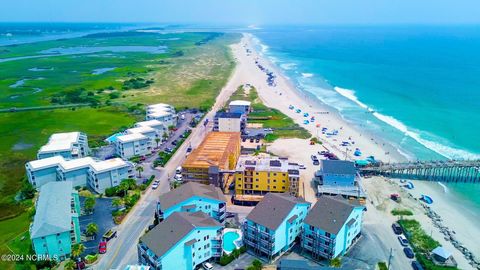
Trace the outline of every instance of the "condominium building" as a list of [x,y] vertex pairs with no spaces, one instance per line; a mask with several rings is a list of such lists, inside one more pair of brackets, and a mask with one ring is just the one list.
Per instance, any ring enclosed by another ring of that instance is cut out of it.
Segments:
[[156,141],[154,140],[158,138],[161,139],[161,138],[158,134],[157,130],[151,127],[145,126],[143,127],[136,127],[128,129],[124,132],[127,134],[140,134],[145,136],[149,138],[151,147],[152,146],[156,146]]
[[229,112],[234,113],[240,113],[246,115],[251,111],[251,102],[242,100],[234,100],[229,103]]
[[214,118],[214,124],[213,131],[228,132],[239,132],[244,133],[246,127],[247,119],[245,115],[246,114],[239,113],[221,112],[217,112]]
[[80,235],[81,235],[79,222],[80,206],[78,192],[74,190],[71,182],[52,182],[44,185],[40,190],[40,194],[36,204],[36,210],[33,222],[30,227],[30,236],[35,254],[45,256],[49,256],[50,259],[62,260],[71,256],[71,244],[80,243]]
[[151,153],[152,149],[151,139],[143,134],[136,133],[130,134],[118,136],[116,142],[115,141],[116,147],[116,154],[124,159],[128,159],[137,156],[141,156],[146,155]]
[[139,264],[151,266],[154,269],[180,269],[191,270],[195,269],[205,261],[213,260],[217,260],[222,254],[223,225],[218,222],[203,212],[199,211],[194,213],[178,212],[174,213],[140,238],[137,247]]
[[299,173],[299,165],[296,163],[289,162],[287,158],[282,158],[263,156],[241,156],[238,161],[235,173],[235,194],[239,197],[242,195],[264,195],[270,192],[286,192],[294,196],[298,196],[300,174]]
[[51,135],[48,141],[45,145],[41,147],[37,154],[37,158],[40,159],[46,158],[59,155],[67,159],[71,159],[84,157],[89,154],[88,140],[87,135],[81,132],[70,132],[66,133],[56,133]]
[[269,261],[289,250],[301,234],[303,223],[311,204],[304,200],[284,193],[269,193],[264,196],[262,201],[251,211],[243,225],[243,239],[248,251],[256,255]]
[[226,212],[226,200],[224,195],[220,189],[211,185],[206,185],[193,182],[189,182],[175,189],[161,195],[158,200],[156,216],[160,222],[161,221],[167,218],[172,214],[176,212],[194,212],[201,211],[205,213],[216,220],[220,223],[224,223]]
[[163,123],[157,120],[149,120],[147,121],[143,121],[135,123],[134,127],[150,127],[156,130],[159,137],[160,138],[162,138],[164,133],[168,132],[168,126],[167,126]]
[[53,157],[31,161],[26,164],[26,171],[29,181],[34,187],[39,188],[47,183],[59,181],[66,182],[70,182],[74,187],[79,186],[84,186],[88,185],[94,189],[97,193],[103,193],[106,188],[119,185],[121,180],[134,177],[133,165],[119,158],[116,158],[103,161],[98,161],[88,157],[71,160],[66,160],[60,156]]
[[163,123],[168,127],[169,126],[176,126],[178,121],[178,115],[177,115],[173,106],[167,104],[159,103],[160,104],[155,104],[147,106],[146,113],[146,120],[157,120]]
[[308,214],[303,225],[303,232],[301,244],[302,248],[314,259],[332,259],[340,255],[344,255],[349,248],[360,235],[361,231],[363,211],[365,207],[358,204],[352,204],[340,197],[321,196],[315,205]]
[[227,180],[229,173],[233,173],[240,153],[240,143],[241,141],[239,132],[210,132],[199,146],[189,154],[182,166],[182,175],[184,181],[194,181],[209,184],[213,184],[224,189],[227,184]]

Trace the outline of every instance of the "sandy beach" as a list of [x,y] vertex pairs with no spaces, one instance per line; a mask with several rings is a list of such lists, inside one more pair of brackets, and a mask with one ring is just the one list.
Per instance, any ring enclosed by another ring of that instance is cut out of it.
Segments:
[[[304,164],[307,168],[301,172],[303,184],[300,191],[307,201],[315,202],[315,191],[311,181],[316,168],[311,165],[310,155],[326,148],[342,159],[355,160],[353,153],[357,147],[362,151],[362,157],[373,155],[377,159],[387,162],[402,161],[404,157],[380,138],[375,137],[349,124],[335,111],[327,105],[321,103],[313,96],[300,92],[278,68],[256,50],[256,39],[250,34],[245,34],[239,44],[235,44],[232,48],[233,54],[237,62],[237,66],[228,84],[231,88],[244,84],[250,84],[256,87],[260,98],[267,106],[278,109],[293,119],[297,123],[303,126],[322,141],[322,145],[309,145],[309,140],[295,139],[280,139],[268,146],[268,150],[278,155],[288,157],[295,161]],[[457,239],[479,257],[480,253],[476,240],[480,238],[480,229],[476,226],[457,209],[446,201],[442,201],[442,194],[434,187],[435,183],[417,183],[411,197],[398,185],[396,180],[388,180],[378,177],[363,180],[362,185],[366,191],[368,199],[367,207],[376,210],[365,214],[365,223],[373,225],[384,231],[385,235],[391,234],[390,224],[397,219],[390,214],[391,209],[400,207],[411,208],[415,213],[414,218],[419,221],[426,232],[430,232],[435,239],[452,252],[461,269],[473,269],[461,253],[448,242],[427,216],[420,202],[416,199],[422,194],[429,194],[434,198],[435,202],[431,208],[444,218],[444,225],[457,232]],[[270,85],[267,81],[267,74],[259,68],[258,63],[275,74],[275,85]],[[400,193],[404,199],[400,205],[388,199],[389,193]],[[327,133],[337,129],[338,135],[328,136],[320,131],[323,127],[327,128]],[[303,121],[311,117],[315,116],[315,122],[305,125]],[[389,243],[399,249],[398,243],[393,243],[397,240],[389,237]],[[345,147],[340,145],[342,141],[355,142],[349,146]],[[296,113],[291,107],[302,109],[302,113]],[[308,118],[303,116],[304,111],[310,113]],[[403,256],[400,250],[399,256]]]

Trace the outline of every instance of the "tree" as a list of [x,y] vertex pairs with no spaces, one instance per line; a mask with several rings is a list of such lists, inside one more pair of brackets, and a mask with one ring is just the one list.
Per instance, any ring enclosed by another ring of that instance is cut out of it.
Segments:
[[129,185],[125,180],[121,182],[118,187],[119,190],[124,192],[124,197],[126,196],[127,192],[129,189]]
[[83,244],[80,243],[72,245],[72,249],[71,253],[74,258],[76,258],[78,257],[84,252],[85,248]]
[[167,132],[164,132],[162,136],[164,140],[167,140],[169,136]]
[[128,178],[123,180],[122,181],[119,186],[118,185],[119,190],[124,191],[124,196],[126,196],[128,190],[133,189],[136,187],[136,183],[135,179]]
[[144,171],[143,167],[139,166],[138,167],[137,165],[136,170],[138,172],[138,176],[140,179],[141,175],[141,171],[142,173]]
[[75,270],[75,263],[74,261],[70,259],[71,260],[66,261],[64,265],[64,269],[67,270]]
[[339,257],[337,257],[331,260],[330,261],[330,266],[336,268],[340,268],[342,263],[341,262],[341,258]]
[[91,196],[93,197],[89,197],[85,198],[84,205],[84,207],[85,211],[89,212],[93,211],[94,208],[96,203],[95,197]]
[[112,201],[112,206],[117,207],[115,208],[119,208],[123,206],[124,204],[123,200],[119,198],[114,198]]
[[86,230],[86,234],[89,236],[95,235],[98,231],[99,229],[97,224],[92,222],[88,224]]
[[158,138],[155,138],[155,141],[158,149],[159,146],[160,138],[156,137]]

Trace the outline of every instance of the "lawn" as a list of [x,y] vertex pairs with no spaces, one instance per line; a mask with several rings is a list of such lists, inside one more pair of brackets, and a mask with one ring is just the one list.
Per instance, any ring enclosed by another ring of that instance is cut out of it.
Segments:
[[[26,254],[30,252],[31,248],[31,244],[28,235],[28,227],[30,220],[29,213],[24,213],[16,217],[0,222],[0,231],[2,232],[0,235],[0,254]],[[4,261],[0,261],[0,269],[15,269],[13,264]],[[16,269],[27,269],[27,266],[23,267],[18,264]]]
[[292,119],[278,110],[265,106],[258,96],[257,90],[253,87],[246,92],[243,86],[239,86],[227,103],[233,100],[247,100],[251,102],[253,110],[248,117],[248,123],[258,123],[262,124],[264,128],[270,128],[274,129],[273,134],[267,135],[265,139],[270,142],[280,138],[296,138],[307,139],[311,137],[311,134],[304,128],[295,123]]
[[[153,53],[145,51],[102,51],[88,54],[62,55],[0,62],[0,109],[77,104],[87,104],[83,108],[8,112],[0,112],[0,130],[2,137],[0,149],[0,230],[2,237],[2,251],[6,250],[5,242],[13,237],[18,236],[12,243],[14,247],[24,245],[27,241],[18,241],[27,230],[30,219],[26,213],[26,206],[29,202],[17,202],[14,198],[26,180],[24,164],[28,161],[34,159],[39,147],[45,143],[53,132],[84,131],[89,137],[90,146],[99,145],[106,137],[123,128],[128,127],[144,117],[144,105],[159,102],[171,103],[178,108],[191,107],[210,108],[220,90],[228,79],[235,64],[228,45],[238,40],[240,35],[232,34],[206,33],[174,33],[168,34],[144,33],[131,32],[95,34],[79,38],[64,39],[9,46],[0,46],[1,58],[32,56],[41,55],[40,51],[55,48],[133,46],[159,47],[166,46],[165,53]],[[115,68],[100,74],[94,74],[96,69]],[[23,79],[17,87],[11,87]]]

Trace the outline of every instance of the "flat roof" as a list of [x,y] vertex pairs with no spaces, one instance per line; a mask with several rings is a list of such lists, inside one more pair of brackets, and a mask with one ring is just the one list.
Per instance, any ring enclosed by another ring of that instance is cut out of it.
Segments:
[[33,170],[38,170],[47,168],[55,166],[58,166],[62,161],[63,163],[64,159],[62,156],[52,156],[54,157],[50,157],[42,159],[35,160],[28,162],[27,161],[27,166],[31,168]]
[[65,160],[62,156],[56,156],[47,158],[31,161],[26,164],[33,170],[38,170],[56,166],[60,166],[64,170],[68,171],[77,169],[88,166],[97,172],[101,172],[107,170],[128,166],[130,164],[120,158],[116,158],[100,161],[94,159],[90,157],[69,160]]
[[147,115],[151,117],[159,117],[173,115],[173,112],[160,110],[153,110],[155,111],[151,111],[147,112]]
[[65,151],[71,149],[73,143],[78,142],[80,136],[80,132],[69,132],[65,133],[55,133],[50,136],[48,142],[40,148],[39,153],[46,152]]
[[134,125],[138,127],[143,127],[145,126],[150,127],[158,125],[163,125],[163,123],[162,122],[155,119],[151,120],[138,122]]
[[356,169],[353,162],[349,161],[339,160],[321,160],[321,170],[323,173],[336,174],[342,174],[355,175],[356,173]]
[[147,108],[174,108],[173,106],[168,104],[162,103],[158,103],[156,104],[152,104],[147,106]]
[[[289,162],[287,158],[270,157],[262,156],[251,156],[241,155],[238,161],[236,169],[237,171],[252,170],[259,171],[282,172],[288,172],[288,173],[292,172],[292,176],[298,174],[299,166],[298,164]],[[297,173],[293,172],[297,170]]]
[[[229,153],[240,147],[241,138],[240,137],[240,132],[210,132],[199,146],[191,152],[186,159],[182,166],[186,167],[207,168],[211,166],[216,166],[223,167],[226,163],[228,167],[228,161]],[[226,167],[221,169],[227,169]]]
[[242,118],[242,114],[240,113],[223,112],[220,112],[216,113],[215,117],[218,118],[238,118],[238,119]]
[[72,182],[66,181],[60,182],[51,182],[47,183],[40,188],[40,193],[39,198],[36,204],[36,210],[34,220],[31,229],[31,238],[36,238],[58,233],[60,233],[71,230],[72,215],[71,202],[73,189]]
[[124,143],[129,142],[145,139],[148,139],[148,137],[147,137],[142,134],[137,133],[133,133],[133,134],[122,135],[117,137],[117,140]]
[[250,106],[251,104],[251,102],[250,101],[240,100],[233,100],[235,101],[231,101],[229,104],[230,106],[234,105],[233,106],[237,105],[238,106]]
[[77,169],[84,167],[88,167],[92,165],[95,161],[93,158],[89,157],[86,157],[82,158],[69,160],[65,160],[59,163],[59,164],[64,170],[68,170]]
[[96,162],[92,164],[92,168],[97,172],[100,172],[113,169],[122,167],[129,166],[129,163],[120,158],[114,158],[106,160]]
[[141,127],[130,128],[125,131],[130,134],[138,133],[142,134],[151,132],[155,132],[155,129],[151,128],[153,127],[145,126],[143,126]]

